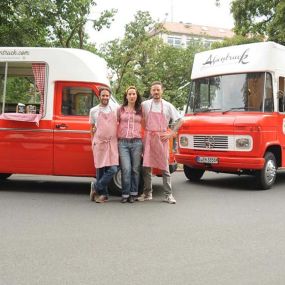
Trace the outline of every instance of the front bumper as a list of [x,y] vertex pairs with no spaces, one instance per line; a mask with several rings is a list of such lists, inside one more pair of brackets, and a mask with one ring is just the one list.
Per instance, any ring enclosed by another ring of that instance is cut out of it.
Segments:
[[202,169],[225,172],[230,171],[237,172],[241,170],[261,170],[264,166],[264,158],[241,157],[220,156],[210,155],[200,155],[203,156],[218,157],[218,164],[213,164],[199,163],[196,161],[198,154],[175,154],[175,158],[177,162],[194,168]]

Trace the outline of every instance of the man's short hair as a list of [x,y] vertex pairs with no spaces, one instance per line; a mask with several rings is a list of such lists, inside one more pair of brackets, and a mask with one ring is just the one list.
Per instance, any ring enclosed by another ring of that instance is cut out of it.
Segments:
[[104,91],[108,91],[110,96],[111,94],[111,90],[107,87],[100,87],[99,90],[99,97],[100,97],[102,92]]
[[160,85],[163,89],[163,85],[161,81],[155,81],[151,83],[151,87],[155,85]]

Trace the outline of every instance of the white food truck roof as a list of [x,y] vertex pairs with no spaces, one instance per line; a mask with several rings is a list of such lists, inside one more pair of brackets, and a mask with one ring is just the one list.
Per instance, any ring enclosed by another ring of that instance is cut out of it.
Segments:
[[194,62],[192,70],[191,79],[206,77],[225,74],[242,73],[247,72],[270,71],[285,70],[285,47],[273,42],[261,42],[255,43],[228,47],[211,50],[195,54]]
[[109,86],[109,82],[107,74],[107,65],[105,60],[94,54],[85,50],[68,48],[53,48],[31,47],[0,47],[0,62],[40,62],[48,64],[48,76],[50,82],[57,81],[71,81],[94,82],[99,82]]

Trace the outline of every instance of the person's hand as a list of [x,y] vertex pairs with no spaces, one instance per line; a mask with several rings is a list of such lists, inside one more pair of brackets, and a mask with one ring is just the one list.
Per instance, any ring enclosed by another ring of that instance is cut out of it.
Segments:
[[175,134],[176,133],[171,130],[168,130],[168,131],[161,133],[160,136],[161,141],[163,141],[163,142],[168,140],[174,136]]

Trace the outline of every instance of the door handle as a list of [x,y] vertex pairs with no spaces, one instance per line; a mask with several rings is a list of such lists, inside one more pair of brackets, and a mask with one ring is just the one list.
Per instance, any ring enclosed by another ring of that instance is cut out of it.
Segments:
[[62,123],[61,124],[57,124],[54,126],[58,129],[65,129],[69,127],[65,124],[63,123]]

